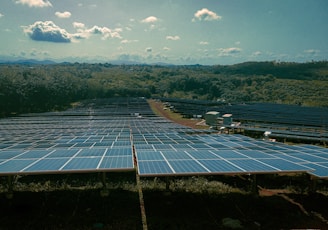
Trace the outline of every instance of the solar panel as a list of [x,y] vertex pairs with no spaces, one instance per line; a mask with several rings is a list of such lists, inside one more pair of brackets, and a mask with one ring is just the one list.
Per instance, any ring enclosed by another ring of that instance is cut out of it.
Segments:
[[138,161],[156,161],[165,160],[163,154],[162,156],[161,152],[144,151],[137,151],[137,157]]
[[99,166],[98,169],[105,169],[109,170],[110,169],[114,170],[115,169],[130,170],[134,168],[133,163],[132,156],[118,156],[116,157],[104,157]]
[[185,152],[181,151],[161,151],[163,156],[164,156],[165,159],[170,160],[188,160],[192,159],[190,155]]
[[276,172],[280,171],[276,168],[272,166],[262,163],[261,162],[254,159],[230,159],[229,162],[236,166],[241,168],[245,170],[245,172],[254,173],[264,172],[262,173],[270,172]]
[[35,158],[37,159],[42,158],[46,156],[54,150],[31,150],[29,151],[28,151],[24,153],[17,156],[16,159],[24,159]]
[[24,172],[53,172],[59,171],[59,170],[67,161],[67,159],[65,158],[57,158],[53,159],[41,159],[40,161],[34,162],[36,163],[32,165],[25,169]]
[[319,164],[311,163],[302,164],[305,166],[313,169],[315,170],[308,172],[312,175],[319,177],[328,177],[328,165],[324,164],[323,165]]
[[215,173],[225,174],[226,173],[244,173],[245,171],[241,168],[228,162],[224,160],[219,160],[215,159],[217,160],[199,160],[199,162],[207,168],[210,172]]
[[187,150],[187,151],[191,157],[198,160],[207,159],[216,159],[218,158],[217,155],[216,155],[209,151],[205,150]]
[[149,108],[146,101],[142,99],[135,99],[131,105],[128,100],[117,101],[110,99],[101,106],[95,103],[92,116],[87,107],[83,107],[61,112],[44,113],[32,116],[24,116],[0,120],[0,175],[29,173],[88,172],[119,170],[129,171],[134,169],[134,163],[132,155],[133,146],[136,151],[138,173],[142,176],[156,176],[239,173],[268,173],[291,172],[307,172],[319,177],[328,177],[328,150],[317,146],[308,145],[290,146],[279,143],[274,143],[257,140],[240,135],[219,135],[208,132],[207,134],[175,124],[163,118],[157,117],[143,117],[142,119],[131,116],[139,106],[133,106],[139,103]]
[[11,160],[5,161],[0,164],[0,173],[5,173],[3,174],[10,173],[18,173],[28,166],[29,165],[36,161],[35,160],[29,159],[13,159]]
[[152,175],[150,176],[159,175],[170,175],[174,174],[174,172],[171,168],[166,161],[138,161],[138,171],[140,175]]
[[282,171],[289,171],[293,172],[305,170],[305,171],[309,170],[312,171],[312,167],[301,167],[304,165],[297,164],[290,161],[282,160],[284,159],[280,159],[274,158],[276,159],[269,158],[271,159],[259,159],[259,161],[266,164],[278,169]]
[[62,170],[80,170],[82,171],[87,170],[96,169],[101,159],[101,157],[76,157],[67,162],[61,169]]

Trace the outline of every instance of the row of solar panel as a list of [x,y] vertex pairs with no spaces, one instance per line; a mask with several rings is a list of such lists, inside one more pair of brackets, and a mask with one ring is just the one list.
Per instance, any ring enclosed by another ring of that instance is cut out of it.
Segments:
[[[132,153],[131,148],[133,143],[136,150],[139,175],[143,176],[152,175],[175,175],[180,174],[184,175],[210,173],[271,173],[297,171],[303,172],[308,171],[316,176],[328,177],[327,153],[324,148],[316,149],[312,147],[304,146],[293,147],[285,145],[255,140],[241,135],[205,135],[199,133],[205,131],[197,131],[174,124],[162,118],[113,117],[94,119],[90,114],[100,113],[105,110],[91,110],[81,109],[77,111],[62,112],[60,116],[56,115],[51,116],[47,115],[38,118],[28,117],[1,120],[0,133],[0,174],[13,173],[33,173],[82,171],[113,170],[129,170],[133,169]],[[64,116],[65,123],[59,127],[51,122],[57,121],[60,123]],[[115,152],[119,149],[128,149],[121,155]],[[82,116],[70,116],[74,114],[89,114],[87,118]],[[10,129],[16,125],[21,125],[21,129]],[[70,120],[66,118],[64,114],[69,115]],[[133,142],[129,141],[132,135]],[[194,135],[186,135],[190,132]],[[77,120],[83,118],[82,122]],[[37,122],[41,118],[42,122]]]
[[15,151],[8,151],[0,152],[0,174],[22,173],[59,172],[99,170],[103,171],[110,170],[133,170],[133,160],[131,152],[131,148],[113,148],[107,149],[84,149],[56,150],[32,150],[23,152]]

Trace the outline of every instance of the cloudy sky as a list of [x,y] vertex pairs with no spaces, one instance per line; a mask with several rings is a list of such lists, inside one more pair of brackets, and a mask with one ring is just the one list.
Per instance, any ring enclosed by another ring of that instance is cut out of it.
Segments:
[[328,60],[328,0],[322,0],[141,0],[0,0],[0,59],[13,59],[30,58],[43,60],[103,62],[109,62],[113,60],[135,61],[145,63],[163,62],[177,64],[231,64],[249,61],[269,61],[273,60],[303,62],[314,60]]

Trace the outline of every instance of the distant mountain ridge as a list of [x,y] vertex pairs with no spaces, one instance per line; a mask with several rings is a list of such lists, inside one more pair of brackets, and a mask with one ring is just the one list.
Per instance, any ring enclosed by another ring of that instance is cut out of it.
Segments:
[[[0,64],[14,64],[33,65],[45,65],[52,64],[71,63],[75,63],[75,61],[60,61],[46,60],[26,59],[11,60],[9,59],[1,59],[0,57]],[[163,62],[152,63],[148,64],[134,61],[120,60],[109,60],[108,63],[115,65],[150,65],[169,66],[174,66],[173,64],[169,63],[161,63]],[[91,63],[90,61],[86,63]],[[97,63],[99,62],[95,62],[93,63]]]
[[18,60],[0,60],[0,63],[3,64],[16,64],[31,65],[36,64],[41,65],[56,64],[57,62],[49,60],[43,60],[27,59],[20,59]]

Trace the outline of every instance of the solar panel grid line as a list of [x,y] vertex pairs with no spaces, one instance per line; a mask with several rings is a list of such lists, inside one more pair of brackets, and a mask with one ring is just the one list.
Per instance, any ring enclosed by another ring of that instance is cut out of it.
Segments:
[[71,160],[75,158],[73,157],[76,157],[79,153],[80,152],[83,150],[81,149],[77,151],[74,155],[70,157],[68,161],[60,168],[59,167],[59,171],[63,170],[64,167],[71,161],[73,161]]
[[106,156],[108,149],[109,148],[106,148],[98,164],[96,168],[99,169],[99,168],[102,163],[102,161],[103,161],[105,156]]
[[25,170],[34,165],[43,159],[44,159],[53,152],[56,150],[52,150],[54,151],[51,151],[47,154],[42,157],[37,159],[36,161],[32,162],[32,163],[21,170],[19,171],[21,172],[25,171]]
[[[286,154],[286,152],[282,152],[281,150],[277,150],[275,151],[282,155],[277,155],[281,158],[283,158],[287,160],[286,158],[289,158],[291,162],[292,161],[295,160],[293,161],[301,163],[308,162],[316,162],[316,161],[312,161],[309,159],[317,159],[317,163],[318,162],[321,162],[319,160],[325,161],[325,158],[316,156],[314,154],[314,156],[310,154],[300,151],[299,151],[294,154],[292,153]],[[301,154],[297,153],[300,152],[301,152]]]
[[328,169],[328,165],[315,163],[309,162],[307,163],[301,164],[303,165],[310,168],[314,169],[313,171],[307,172],[310,174],[320,178],[328,178],[328,172],[327,174]]
[[269,165],[256,160],[256,159],[249,158],[247,159],[229,159],[228,161],[243,169],[246,172],[250,174],[257,173],[266,173],[271,172],[271,173],[279,171],[281,171],[276,168],[272,167]]
[[[14,159],[17,159],[15,158],[19,157],[27,152],[29,150],[25,150],[17,155],[18,154],[14,154],[18,152],[14,150],[13,150],[8,150],[10,151],[0,152],[1,156],[0,154],[0,160],[1,158],[6,160],[7,161]],[[7,158],[2,158],[6,156],[7,154]]]
[[203,167],[207,172],[212,172],[200,162],[186,151],[183,151],[192,159],[194,159],[192,160],[196,162]]
[[167,160],[161,150],[160,153],[164,159],[164,160],[167,164],[173,173],[175,173],[175,171],[171,165],[169,164],[168,160]]
[[238,165],[228,160],[229,159],[222,158],[223,161],[230,165],[232,165],[236,168],[241,170],[241,172],[245,172],[248,171]]

